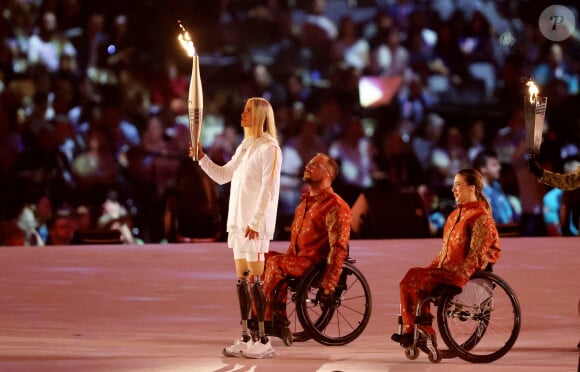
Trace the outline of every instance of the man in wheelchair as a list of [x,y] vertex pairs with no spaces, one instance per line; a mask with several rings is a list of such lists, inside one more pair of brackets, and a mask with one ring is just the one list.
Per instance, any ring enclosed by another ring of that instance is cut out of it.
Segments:
[[428,267],[414,267],[407,272],[400,284],[401,318],[400,332],[392,335],[392,340],[407,348],[415,344],[429,355],[436,350],[435,331],[432,326],[433,317],[430,312],[430,301],[424,301],[420,312],[420,317],[416,317],[418,304],[424,299],[432,295],[438,284],[445,284],[463,288],[476,270],[485,269],[488,264],[496,262],[500,255],[500,245],[499,236],[491,212],[491,208],[483,192],[483,177],[476,169],[463,169],[456,174],[452,189],[457,206],[449,216],[444,227],[442,249]]
[[[287,276],[300,277],[312,266],[322,262],[326,262],[326,268],[320,287],[320,296],[331,296],[335,289],[341,273],[343,263],[348,254],[351,213],[348,204],[337,194],[333,190],[331,185],[338,173],[338,163],[328,155],[319,153],[306,164],[303,179],[309,187],[309,191],[303,194],[300,202],[296,209],[291,229],[290,246],[285,254],[271,251],[266,256],[266,265],[263,289],[267,299],[267,305],[264,319],[267,324],[275,323],[274,327],[288,327],[288,321],[285,313],[279,314],[273,314],[272,302],[278,300],[272,297],[276,285]],[[281,301],[286,301],[286,293],[277,293]]]

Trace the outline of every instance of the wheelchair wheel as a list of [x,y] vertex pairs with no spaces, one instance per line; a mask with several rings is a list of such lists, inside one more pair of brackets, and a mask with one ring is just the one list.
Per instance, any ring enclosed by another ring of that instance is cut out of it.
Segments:
[[352,263],[345,261],[340,278],[331,301],[320,301],[318,292],[324,271],[317,268],[308,271],[302,280],[297,292],[298,298],[296,305],[299,319],[303,328],[309,332],[312,338],[322,344],[332,346],[344,345],[351,342],[361,334],[368,324],[371,314],[372,304],[370,288],[364,276]]
[[444,295],[440,300],[437,312],[437,320],[441,338],[453,353],[462,359],[474,363],[487,363],[497,360],[507,353],[513,346],[519,334],[521,323],[521,315],[519,302],[512,288],[502,279],[491,272],[483,271],[478,271],[471,278],[460,293],[455,295]]

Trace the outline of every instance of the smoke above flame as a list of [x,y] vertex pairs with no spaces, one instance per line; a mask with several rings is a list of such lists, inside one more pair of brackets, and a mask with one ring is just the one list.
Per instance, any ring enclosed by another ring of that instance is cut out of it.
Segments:
[[178,21],[178,24],[182,32],[178,35],[178,39],[180,43],[183,48],[187,53],[189,57],[192,57],[196,55],[196,50],[192,40],[189,33],[184,27],[181,22],[182,21]]

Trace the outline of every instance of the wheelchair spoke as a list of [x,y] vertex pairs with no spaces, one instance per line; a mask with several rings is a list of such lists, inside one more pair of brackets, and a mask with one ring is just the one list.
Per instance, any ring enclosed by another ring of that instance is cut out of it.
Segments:
[[311,277],[303,279],[309,287],[301,287],[305,302],[299,304],[300,308],[299,315],[305,329],[311,329],[313,338],[324,345],[343,345],[352,341],[360,335],[368,323],[372,306],[369,286],[360,272],[351,263],[345,263],[333,299],[329,302],[318,300],[319,292],[319,285],[322,272],[317,273]]
[[442,298],[437,316],[441,337],[447,346],[451,349],[461,358],[471,362],[488,362],[498,359],[511,349],[519,333],[520,325],[520,310],[517,298],[510,287],[503,280],[492,273],[481,272],[473,276],[458,295]]

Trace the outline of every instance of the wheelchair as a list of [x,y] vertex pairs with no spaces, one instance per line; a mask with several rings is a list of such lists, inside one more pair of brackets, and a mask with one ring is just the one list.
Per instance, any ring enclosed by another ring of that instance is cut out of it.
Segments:
[[[329,296],[323,296],[320,286],[325,270],[325,264],[317,264],[306,271],[302,277],[296,277],[288,276],[279,282],[273,292],[272,299],[282,299],[281,291],[286,291],[285,300],[274,301],[272,308],[273,317],[271,322],[266,323],[266,335],[280,337],[286,346],[290,346],[295,342],[302,342],[312,339],[324,345],[337,346],[348,344],[361,335],[370,320],[372,305],[370,288],[366,279],[359,269],[355,265],[355,260],[349,257],[343,262],[342,271],[334,292]],[[254,328],[252,333],[255,338],[257,333]]]
[[[405,348],[405,355],[410,360],[417,359],[421,351],[427,353],[429,360],[434,363],[438,363],[443,359],[443,354],[429,338],[425,343],[423,331],[418,327],[426,320],[421,315],[422,304],[429,302],[437,306],[437,325],[440,336],[449,350],[445,357],[458,357],[466,361],[474,363],[487,363],[495,361],[503,356],[511,349],[519,335],[521,323],[521,311],[518,299],[512,288],[500,277],[492,272],[490,268],[475,272],[463,288],[442,284],[436,287],[432,295],[424,299],[418,304],[416,312],[417,321],[414,327],[414,337],[413,344]],[[402,321],[400,313],[398,317],[399,329],[399,334],[402,335]]]

